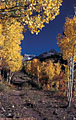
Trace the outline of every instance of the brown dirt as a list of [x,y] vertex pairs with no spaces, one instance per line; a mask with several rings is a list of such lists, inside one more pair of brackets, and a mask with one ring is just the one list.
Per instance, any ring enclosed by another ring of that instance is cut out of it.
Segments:
[[63,96],[58,94],[58,93],[52,91],[48,91],[38,90],[29,86],[26,86],[26,87],[20,90],[16,89],[18,88],[12,87],[14,88],[7,91],[4,91],[0,92],[0,120],[76,120],[76,103],[75,100],[72,104],[71,108],[68,107],[68,105],[67,98]]

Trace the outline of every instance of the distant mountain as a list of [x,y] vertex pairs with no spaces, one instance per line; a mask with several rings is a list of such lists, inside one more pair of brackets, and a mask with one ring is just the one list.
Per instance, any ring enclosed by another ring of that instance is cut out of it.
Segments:
[[58,53],[55,49],[51,49],[49,52],[53,54],[58,54]]
[[33,59],[34,56],[35,58],[35,55],[25,54],[23,54],[23,62],[26,61]]
[[49,60],[54,60],[55,63],[59,62],[58,61],[62,64],[67,64],[67,61],[65,60],[63,60],[62,54],[57,52],[55,49],[51,49],[50,51],[46,52],[43,53],[38,56],[28,54],[24,54],[23,57],[23,63],[24,61],[33,60],[35,58],[40,60],[41,62]]
[[36,57],[36,58],[41,60],[42,61],[46,59],[51,58],[51,56],[56,55],[58,55],[58,52],[56,50],[52,49],[50,51],[46,52],[43,53]]
[[55,61],[53,62],[58,62],[58,61],[63,64],[67,64],[68,63],[64,60],[63,59],[62,54],[57,52],[55,49],[51,49],[50,51],[46,52],[43,53],[38,56],[34,57],[40,60],[42,63],[42,61],[46,61],[52,59]]
[[45,52],[39,55],[38,57],[40,58],[44,57],[44,58],[48,57],[52,55],[58,54],[56,50],[53,49],[47,52]]

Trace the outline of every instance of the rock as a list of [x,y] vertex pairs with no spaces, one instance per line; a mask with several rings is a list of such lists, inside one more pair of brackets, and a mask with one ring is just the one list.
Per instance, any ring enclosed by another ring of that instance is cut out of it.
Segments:
[[63,119],[65,120],[66,118],[64,115]]
[[2,107],[2,103],[0,101],[0,111]]
[[31,79],[25,74],[20,72],[18,72],[13,75],[11,83],[15,85],[21,86],[29,80],[27,79]]
[[26,80],[23,80],[19,78],[15,79],[14,80],[13,78],[12,83],[15,84],[21,85],[26,82]]
[[57,111],[56,110],[52,112],[54,113],[52,114],[57,115]]
[[7,111],[5,116],[9,118],[13,118],[14,116],[13,112],[11,111]]
[[34,105],[33,104],[28,102],[29,103],[26,103],[23,105],[31,108],[34,108]]
[[73,120],[76,120],[76,117],[74,117]]
[[25,94],[25,92],[24,91],[14,90],[8,94],[12,95],[10,96],[24,96]]
[[[2,120],[1,118],[4,118],[5,117],[4,114],[2,114],[0,113],[0,120]],[[4,120],[4,119],[3,120]]]
[[60,108],[67,108],[68,106],[68,104],[64,104],[60,105]]
[[72,110],[70,109],[72,108],[68,108],[67,111],[68,114],[70,114]]
[[42,119],[45,120],[49,120],[46,118]]

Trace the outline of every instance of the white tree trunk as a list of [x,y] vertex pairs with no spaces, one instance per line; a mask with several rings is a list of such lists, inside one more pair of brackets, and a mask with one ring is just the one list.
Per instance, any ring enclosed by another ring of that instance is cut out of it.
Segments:
[[[68,85],[69,89],[69,98],[68,96],[69,104],[69,108],[71,106],[73,93],[73,87],[74,75],[74,51],[75,45],[73,48],[73,54],[71,59],[70,57],[70,84]],[[69,85],[70,85],[70,86],[69,87]]]
[[71,63],[71,57],[70,60],[70,74],[69,87],[69,98],[68,96],[69,100],[68,98],[69,106],[70,108],[71,106],[71,83],[72,77],[71,79],[72,75],[72,71],[71,66],[72,68]]
[[7,80],[5,81],[9,82],[9,72],[7,72]]
[[74,50],[75,46],[74,45],[73,50],[72,63],[72,73],[71,86],[71,99],[72,101],[73,91],[73,87],[74,75]]
[[67,93],[68,102],[70,98],[69,99],[70,95],[69,97],[70,85],[69,81],[70,83],[69,78],[69,62],[68,60],[67,71],[67,77],[68,87],[67,90],[68,88]]
[[11,79],[12,79],[14,73],[13,72],[11,73],[10,71],[9,76],[9,82],[8,80],[9,84],[11,83]]

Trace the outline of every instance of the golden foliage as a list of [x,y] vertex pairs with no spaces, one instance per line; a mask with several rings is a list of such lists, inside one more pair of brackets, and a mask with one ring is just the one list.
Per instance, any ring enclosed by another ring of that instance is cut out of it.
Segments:
[[54,81],[56,82],[53,81],[55,77],[56,75],[56,77],[59,76],[59,75],[61,71],[61,67],[60,63],[55,63],[51,60],[44,62],[41,63],[38,59],[34,59],[30,61],[27,61],[25,66],[26,72],[35,77],[36,79],[37,77],[38,83],[39,81],[42,85],[44,90],[45,88],[46,90],[46,86],[48,90],[49,90],[52,84],[55,83],[56,83],[56,86],[58,89],[59,85],[59,81]]
[[62,4],[62,0],[48,0],[50,1],[46,0],[0,0],[0,19],[7,19],[11,17],[12,18],[16,18],[19,22],[20,20],[20,23],[24,24],[25,28],[27,25],[30,31],[32,32],[30,33],[34,33],[38,34],[43,27],[45,26],[44,23],[49,23],[49,20],[51,20],[55,19],[56,16],[59,15],[59,9]]
[[[63,35],[59,34],[58,35],[57,40],[58,42],[57,43],[60,48],[62,53],[63,53],[63,58],[69,60],[71,56],[72,58],[73,54],[73,49],[75,45],[76,47],[76,17],[75,16],[72,18],[66,18],[66,21],[64,25],[64,34]],[[76,52],[76,49],[74,49],[74,52]],[[76,60],[76,57],[73,58]]]
[[55,63],[55,74],[58,75],[60,74],[61,70],[61,66],[59,62],[57,63]]
[[47,61],[46,64],[45,70],[46,74],[49,78],[49,80],[52,80],[55,74],[55,70],[54,63],[51,61]]
[[33,59],[31,62],[31,69],[32,75],[37,77],[38,79],[40,77],[41,67],[40,69],[41,63],[38,59]]
[[31,61],[26,61],[25,66],[25,71],[29,74],[31,74]]
[[[4,39],[3,43],[2,48],[0,51],[1,55],[0,57],[2,58],[2,66],[6,67],[6,68],[8,67],[12,73],[13,72],[20,70],[22,65],[22,56],[20,55],[21,51],[21,47],[19,45],[21,44],[21,40],[24,38],[22,32],[24,27],[19,23],[21,22],[17,22],[13,17],[13,19],[11,18],[7,20],[5,20],[3,21],[1,25],[2,25],[3,29],[2,28],[3,34],[1,35],[3,35],[5,39]],[[2,41],[1,39],[0,41]]]

